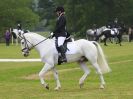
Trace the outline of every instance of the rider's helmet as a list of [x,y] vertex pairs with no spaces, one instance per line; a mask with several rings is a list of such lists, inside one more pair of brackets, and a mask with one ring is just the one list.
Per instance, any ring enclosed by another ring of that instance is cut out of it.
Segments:
[[62,11],[60,12],[65,12],[64,8],[62,6],[58,6],[55,11],[55,12]]

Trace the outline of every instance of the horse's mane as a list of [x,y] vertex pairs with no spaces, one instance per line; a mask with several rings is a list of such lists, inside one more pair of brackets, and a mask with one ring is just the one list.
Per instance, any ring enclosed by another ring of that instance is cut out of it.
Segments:
[[37,33],[33,32],[29,32],[26,34],[28,34],[34,37],[41,39],[45,39],[47,38]]

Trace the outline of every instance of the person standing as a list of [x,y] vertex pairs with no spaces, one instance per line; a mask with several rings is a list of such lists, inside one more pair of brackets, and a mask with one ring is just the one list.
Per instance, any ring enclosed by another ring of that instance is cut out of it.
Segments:
[[130,27],[129,28],[128,32],[129,36],[129,41],[130,43],[133,39],[133,25]]
[[10,30],[6,30],[5,35],[6,46],[9,46],[10,44],[11,35],[9,31]]

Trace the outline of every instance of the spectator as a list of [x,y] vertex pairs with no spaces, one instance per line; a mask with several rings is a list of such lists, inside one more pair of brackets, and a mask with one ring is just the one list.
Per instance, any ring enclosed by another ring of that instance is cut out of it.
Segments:
[[10,30],[6,30],[5,35],[6,46],[9,46],[10,44],[11,35],[9,31]]
[[133,39],[133,26],[131,26],[130,28],[129,26],[129,32],[128,30],[129,34],[128,32],[129,36],[129,41],[130,43]]

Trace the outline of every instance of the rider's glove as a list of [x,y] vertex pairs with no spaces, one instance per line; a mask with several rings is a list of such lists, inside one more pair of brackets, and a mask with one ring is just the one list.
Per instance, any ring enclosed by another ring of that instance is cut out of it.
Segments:
[[53,32],[50,33],[52,39],[54,36],[55,36]]
[[55,34],[52,32],[49,34],[52,36]]

